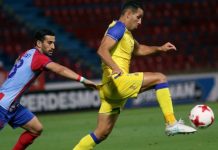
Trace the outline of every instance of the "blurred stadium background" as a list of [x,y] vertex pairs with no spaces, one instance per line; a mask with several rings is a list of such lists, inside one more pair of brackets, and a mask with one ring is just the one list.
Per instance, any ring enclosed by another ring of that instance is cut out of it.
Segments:
[[[169,41],[175,44],[179,51],[162,54],[157,54],[146,57],[134,57],[131,66],[131,72],[140,71],[157,71],[162,72],[168,75],[171,86],[172,94],[174,104],[188,104],[190,105],[178,106],[178,115],[187,117],[188,112],[195,103],[209,103],[213,109],[217,109],[218,91],[218,11],[217,0],[145,0],[144,5],[145,14],[143,22],[140,28],[133,33],[138,41],[152,45],[159,45]],[[109,23],[114,19],[118,19],[122,0],[0,0],[0,84],[3,82],[18,55],[24,51],[33,47],[33,34],[39,28],[51,28],[56,34],[56,51],[53,57],[54,60],[72,69],[78,73],[88,78],[99,81],[101,76],[100,60],[96,54],[100,41]],[[85,134],[94,127],[96,116],[96,111],[100,104],[97,92],[85,89],[79,84],[72,82],[50,72],[46,72],[40,76],[28,93],[22,99],[22,103],[35,113],[43,113],[40,116],[45,123],[46,130],[41,140],[39,140],[31,150],[44,149],[36,146],[45,142],[43,145],[50,143],[47,150],[54,149],[69,149]],[[132,119],[142,111],[141,109],[129,109],[123,116],[129,115],[121,121],[111,139],[115,139],[112,145],[119,145],[119,138],[123,138],[124,133],[126,142],[122,141],[122,144],[131,144],[130,140],[137,137],[139,143],[135,142],[135,146],[129,149],[140,150],[146,147],[152,150],[163,148],[161,142],[155,142],[159,133],[150,137],[149,129],[146,130],[143,135],[137,135],[139,129],[130,127],[123,124],[129,124]],[[150,91],[145,94],[140,95],[138,99],[128,102],[126,106],[128,108],[148,107],[157,105],[153,92]],[[9,149],[16,139],[13,132],[7,127],[0,135],[0,149],[5,150]],[[143,131],[153,124],[156,127],[160,126],[162,134],[163,127],[159,125],[161,114],[152,112],[155,117],[146,117],[151,110],[149,109],[142,112],[146,114],[144,122],[138,124]],[[212,129],[203,131],[198,134],[209,136],[205,138],[213,138],[217,140],[218,136],[211,133],[216,133],[215,129],[212,125]],[[106,144],[99,148],[104,150],[115,149],[109,146],[111,141],[107,141]],[[209,140],[202,144],[198,144],[196,150],[209,144],[216,144]],[[194,143],[187,143],[190,145],[198,143],[199,138],[195,135]],[[185,140],[181,136],[172,140],[176,143],[180,140]],[[68,142],[57,145],[57,141],[68,141]],[[83,111],[86,111],[91,109],[95,110],[90,112],[79,114]],[[129,131],[133,135],[132,139],[127,136]],[[169,142],[163,135],[162,142]],[[192,146],[183,150],[195,150]],[[44,115],[48,112],[56,112],[51,115]],[[188,137],[186,140],[191,141],[192,137]],[[116,147],[120,150],[126,148],[122,147]],[[53,122],[57,118],[61,121]],[[208,149],[216,149],[214,146]],[[58,126],[66,128],[64,130]],[[134,115],[131,116],[131,110]],[[67,114],[72,112],[76,114]],[[170,148],[165,145],[166,149]]]

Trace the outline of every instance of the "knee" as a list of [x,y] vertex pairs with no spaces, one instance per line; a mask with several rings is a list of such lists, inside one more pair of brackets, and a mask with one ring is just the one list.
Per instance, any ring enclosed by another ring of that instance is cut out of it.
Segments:
[[43,131],[43,126],[41,125],[42,126],[38,127],[36,131],[39,136]]
[[43,131],[43,126],[41,124],[39,125],[32,130],[31,132],[37,135],[41,135]]

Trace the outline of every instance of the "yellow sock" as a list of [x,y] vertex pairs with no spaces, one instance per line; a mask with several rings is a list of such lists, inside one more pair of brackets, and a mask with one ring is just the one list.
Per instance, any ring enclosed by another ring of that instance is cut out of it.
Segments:
[[169,90],[168,85],[167,83],[161,83],[155,86],[157,99],[161,108],[162,111],[165,118],[166,123],[169,124],[174,124],[176,120],[174,114],[172,103],[171,95]]
[[[92,133],[90,134],[89,134],[82,138],[78,144],[72,149],[75,150],[93,150],[96,145],[96,141],[94,140],[98,140],[97,139],[93,133]],[[97,143],[98,145],[98,142]]]

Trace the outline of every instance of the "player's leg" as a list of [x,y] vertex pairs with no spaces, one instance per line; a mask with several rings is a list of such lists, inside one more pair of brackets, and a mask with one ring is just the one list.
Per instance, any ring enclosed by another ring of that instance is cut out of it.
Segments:
[[166,123],[169,124],[174,124],[176,121],[174,114],[172,103],[171,95],[169,89],[167,81],[166,76],[161,73],[145,72],[144,75],[143,83],[141,88],[140,92],[142,92],[151,87],[155,89],[157,98],[158,101],[165,118]]
[[117,119],[118,119],[119,114],[117,113],[113,114],[99,114],[98,117],[97,127],[94,132],[95,136],[101,141],[105,140],[111,132],[115,124]]
[[140,92],[142,92],[150,88],[154,88],[156,92],[157,99],[158,101],[164,116],[167,125],[166,132],[169,135],[171,135],[183,133],[190,133],[195,132],[197,131],[193,128],[185,125],[181,122],[177,122],[176,117],[175,119],[174,112],[172,102],[171,95],[167,81],[166,76],[161,73],[159,73],[145,72],[142,86]]
[[35,139],[41,134],[42,130],[42,126],[38,119],[36,118],[38,117],[34,117],[33,119],[28,122],[28,123],[21,127],[27,130],[23,132],[20,136],[16,144],[13,149],[14,150],[23,150],[27,148],[30,144],[32,144]]
[[120,114],[101,114],[99,113],[98,117],[97,128],[91,133],[82,138],[79,142],[74,148],[73,150],[90,150],[94,149],[94,147],[102,141],[106,139],[111,132],[119,115]]
[[20,127],[21,127],[26,130],[21,134],[18,140],[13,149],[14,150],[23,150],[27,148],[30,144],[32,144],[35,139],[41,134],[43,128],[41,123],[40,122],[37,117],[28,110],[22,106],[20,106],[17,111],[16,114],[12,120],[11,119],[9,123],[13,128]]
[[115,124],[121,110],[125,104],[126,102],[126,100],[116,100],[112,101],[108,100],[104,97],[104,93],[102,89],[100,89],[100,93],[99,91],[101,102],[101,107],[100,107],[98,116],[97,125],[96,129],[91,133],[82,138],[79,142],[74,148],[73,150],[90,150],[94,149],[94,147],[102,141],[106,139],[111,132]]

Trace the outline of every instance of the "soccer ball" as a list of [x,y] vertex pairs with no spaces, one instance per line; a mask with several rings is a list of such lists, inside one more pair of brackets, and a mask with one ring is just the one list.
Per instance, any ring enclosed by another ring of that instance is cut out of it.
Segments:
[[214,121],[214,114],[212,110],[209,106],[205,105],[201,104],[203,105],[197,105],[193,108],[192,109],[189,115],[189,119],[190,119],[192,125],[197,128],[206,128],[210,126]]

